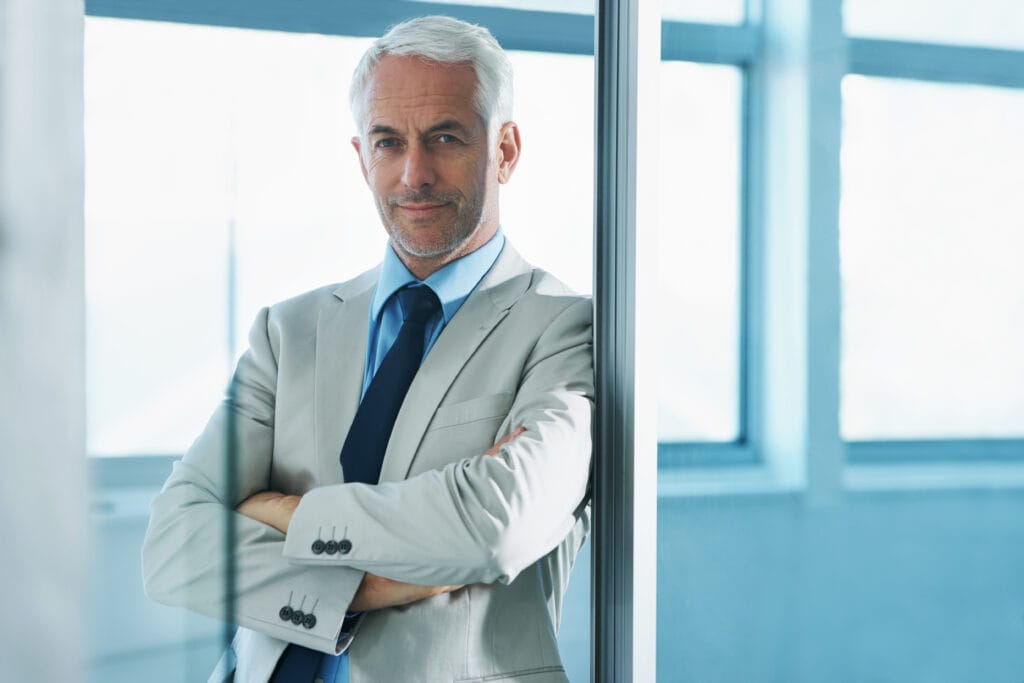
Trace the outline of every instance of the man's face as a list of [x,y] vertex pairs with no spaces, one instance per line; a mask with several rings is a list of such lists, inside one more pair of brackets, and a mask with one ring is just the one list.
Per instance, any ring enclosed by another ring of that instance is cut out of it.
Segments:
[[361,135],[353,139],[365,177],[374,196],[381,219],[399,255],[407,265],[420,264],[431,270],[481,246],[497,229],[497,185],[511,174],[511,165],[503,161],[502,139],[509,136],[509,125],[518,151],[518,134],[511,123],[503,127],[494,150],[490,149],[486,124],[473,107],[477,76],[469,64],[441,65],[415,58],[386,55],[375,66],[365,92]]

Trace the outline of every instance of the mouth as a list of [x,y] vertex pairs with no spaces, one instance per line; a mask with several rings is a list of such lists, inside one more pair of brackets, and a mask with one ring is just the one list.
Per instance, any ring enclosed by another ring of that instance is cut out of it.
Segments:
[[413,217],[428,217],[440,212],[448,207],[448,202],[430,202],[426,203],[401,203],[397,204],[398,208],[407,214]]

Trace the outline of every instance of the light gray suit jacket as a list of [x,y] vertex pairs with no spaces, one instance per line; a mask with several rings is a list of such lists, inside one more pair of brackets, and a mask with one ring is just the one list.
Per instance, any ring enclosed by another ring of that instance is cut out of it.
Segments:
[[[288,641],[332,654],[349,649],[352,683],[406,681],[565,681],[555,636],[569,572],[590,525],[586,494],[590,466],[593,387],[590,300],[575,295],[548,273],[529,267],[506,241],[502,254],[437,340],[410,387],[391,436],[378,485],[344,484],[338,456],[360,400],[368,330],[369,306],[379,272],[375,269],[343,284],[316,290],[261,311],[250,335],[250,348],[239,361],[230,395],[173,471],[154,503],[143,551],[145,588],[152,599],[223,618],[225,609],[226,511],[254,493],[268,489],[304,495],[286,535],[234,512],[235,620],[241,628],[212,679],[265,683]],[[342,620],[366,570],[395,580],[432,585],[465,584],[463,589],[405,606],[365,613],[349,637],[339,641]],[[226,492],[225,446],[233,419],[238,458],[235,491]],[[492,456],[482,455],[498,438],[521,425],[528,430]],[[297,626],[279,615],[285,605],[316,617]],[[312,549],[315,540],[341,542],[342,552],[317,554]]]

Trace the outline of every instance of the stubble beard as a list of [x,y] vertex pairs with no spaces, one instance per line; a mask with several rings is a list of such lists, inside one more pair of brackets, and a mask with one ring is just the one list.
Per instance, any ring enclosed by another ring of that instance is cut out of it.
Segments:
[[[459,193],[442,193],[429,191],[413,192],[398,196],[388,196],[377,202],[378,212],[391,240],[404,252],[411,256],[421,259],[436,259],[456,251],[472,237],[484,218],[484,199],[485,189],[481,183],[480,189],[467,199]],[[404,224],[396,217],[401,203],[443,203],[456,207],[456,216],[438,232],[435,239],[425,242],[416,238],[417,229]]]

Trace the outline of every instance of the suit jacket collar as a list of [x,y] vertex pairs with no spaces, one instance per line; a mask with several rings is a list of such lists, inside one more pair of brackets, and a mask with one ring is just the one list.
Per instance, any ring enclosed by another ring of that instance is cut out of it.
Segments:
[[[452,383],[472,354],[528,288],[532,279],[532,269],[506,240],[500,256],[443,331],[421,366],[410,387],[396,421],[383,462],[380,481],[396,481],[406,477],[420,442],[433,415]],[[379,271],[378,267],[338,287],[332,292],[339,301],[320,310],[317,327],[314,400],[316,413],[317,480],[323,484],[341,482],[339,456],[348,429],[358,408],[365,362],[370,306]]]

